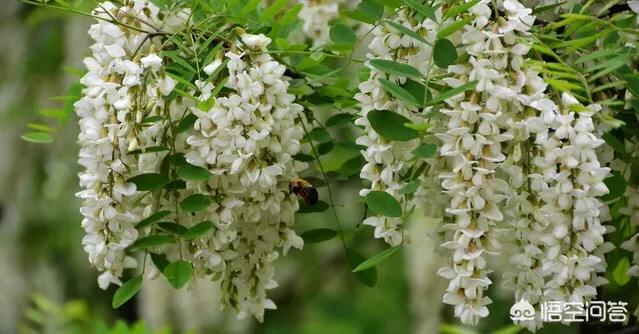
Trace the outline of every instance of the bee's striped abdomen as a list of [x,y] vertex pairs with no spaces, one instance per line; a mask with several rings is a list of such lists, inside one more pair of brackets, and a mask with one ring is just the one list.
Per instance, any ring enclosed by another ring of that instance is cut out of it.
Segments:
[[306,203],[310,205],[315,205],[318,201],[319,198],[318,193],[316,188],[312,186],[304,188],[303,192],[303,196]]

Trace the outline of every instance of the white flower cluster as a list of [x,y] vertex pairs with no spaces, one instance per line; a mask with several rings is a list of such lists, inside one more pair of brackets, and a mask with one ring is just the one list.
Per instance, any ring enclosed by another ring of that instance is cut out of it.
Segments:
[[[525,182],[524,170],[520,167],[522,158],[522,143],[529,137],[523,120],[531,103],[543,96],[545,85],[537,73],[522,68],[524,56],[530,47],[520,41],[535,20],[530,11],[515,0],[498,1],[495,14],[490,7],[490,1],[483,1],[469,9],[474,16],[473,22],[465,27],[461,41],[470,57],[468,64],[450,66],[448,70],[454,76],[444,80],[453,88],[472,81],[478,81],[474,91],[458,95],[447,100],[448,108],[441,110],[448,118],[447,131],[437,135],[443,142],[439,153],[450,160],[450,169],[440,174],[444,191],[452,199],[446,211],[451,222],[444,226],[450,239],[441,245],[453,251],[452,266],[440,269],[440,275],[451,280],[443,301],[455,306],[455,314],[464,324],[476,324],[480,318],[488,315],[487,305],[492,301],[483,294],[491,283],[486,265],[485,254],[496,254],[500,248],[498,237],[501,232],[496,226],[504,219],[504,214],[510,214],[509,220],[518,221],[523,214],[519,211],[528,209],[521,203],[527,199],[525,193],[516,194]],[[509,184],[496,176],[500,167],[510,176]],[[508,210],[504,211],[499,203],[505,198],[509,198]],[[492,22],[492,14],[502,17]]]
[[[127,181],[142,169],[137,155],[130,153],[141,148],[155,146],[162,131],[161,125],[141,127],[143,118],[163,113],[164,107],[163,96],[170,94],[175,84],[171,78],[165,76],[160,69],[163,60],[152,52],[152,45],[146,34],[108,22],[113,17],[125,23],[138,26],[141,21],[157,27],[161,26],[161,21],[158,17],[159,10],[156,6],[140,0],[134,0],[121,7],[106,1],[93,13],[103,19],[90,27],[89,34],[95,43],[91,46],[92,56],[83,59],[88,71],[81,81],[84,86],[83,96],[75,105],[81,129],[79,137],[80,150],[78,163],[85,169],[80,174],[80,186],[84,189],[77,194],[83,201],[81,212],[84,217],[82,225],[87,234],[83,240],[84,249],[89,255],[90,262],[103,273],[98,277],[99,286],[105,290],[110,283],[121,284],[120,279],[124,267],[135,266],[135,259],[125,256],[124,249],[136,240],[138,233],[134,226],[140,219],[141,209],[133,204],[136,185]],[[145,76],[156,78],[146,84]]]
[[313,46],[317,46],[326,44],[329,41],[330,21],[339,16],[339,6],[340,0],[300,0],[300,3],[304,5],[298,14],[299,19],[304,21],[302,32],[305,38],[313,41]]
[[[275,309],[275,304],[266,296],[266,290],[275,288],[273,260],[277,259],[280,248],[285,255],[290,247],[301,248],[304,242],[291,228],[298,203],[294,195],[289,194],[288,183],[296,174],[297,163],[292,158],[300,149],[303,130],[296,122],[300,117],[303,108],[294,102],[294,96],[287,93],[288,83],[284,77],[285,67],[276,61],[265,51],[271,40],[263,35],[244,34],[227,54],[229,75],[226,87],[233,92],[217,98],[209,110],[192,109],[198,119],[194,125],[195,133],[187,139],[188,148],[185,157],[190,164],[207,168],[214,175],[205,186],[198,189],[217,199],[207,213],[209,218],[216,223],[215,233],[209,238],[200,240],[194,253],[196,270],[213,274],[221,281],[223,303],[237,309],[240,316],[252,313],[259,321],[263,319],[264,309]],[[203,88],[202,96],[210,96],[211,84]]]
[[[530,130],[536,135],[535,143],[539,151],[533,160],[533,173],[529,176],[531,180],[531,188],[539,200],[539,207],[534,216],[538,224],[544,227],[545,231],[541,235],[541,240],[544,247],[543,255],[539,254],[542,264],[540,271],[545,280],[542,299],[559,301],[584,302],[596,296],[596,287],[607,282],[601,275],[606,269],[604,254],[610,250],[612,245],[604,241],[603,235],[608,231],[600,219],[604,205],[597,197],[607,194],[608,190],[603,180],[610,172],[609,168],[601,166],[594,150],[605,142],[594,134],[595,129],[592,117],[601,107],[597,105],[584,107],[568,94],[563,94],[560,108],[549,100],[544,100],[535,105],[541,112],[539,117],[531,118],[528,123]],[[527,325],[531,328],[540,327],[540,323],[534,322]]]
[[[389,75],[371,68],[370,78],[359,85],[359,91],[354,98],[360,102],[361,107],[355,124],[364,127],[364,134],[356,140],[357,144],[365,146],[366,150],[362,152],[366,163],[361,172],[360,177],[371,182],[370,187],[361,190],[360,195],[365,196],[371,191],[384,191],[392,195],[409,211],[414,207],[414,203],[407,203],[407,197],[399,192],[405,185],[402,177],[410,167],[408,161],[414,156],[410,153],[421,144],[419,140],[412,140],[404,142],[390,141],[383,138],[373,129],[367,118],[369,112],[375,110],[389,110],[402,115],[417,123],[421,123],[421,110],[400,100],[385,91],[379,82],[380,77],[401,84],[407,81],[405,77]],[[369,45],[371,53],[366,56],[370,59],[385,59],[408,64],[424,72],[432,66],[431,59],[432,47],[398,31],[394,28],[381,25],[373,29],[373,37]],[[362,222],[375,228],[374,236],[385,240],[388,244],[395,245],[407,242],[407,236],[402,226],[402,219],[380,216],[370,216]],[[414,24],[409,9],[402,9],[393,21],[413,31],[432,43],[436,40],[436,23],[429,18]]]

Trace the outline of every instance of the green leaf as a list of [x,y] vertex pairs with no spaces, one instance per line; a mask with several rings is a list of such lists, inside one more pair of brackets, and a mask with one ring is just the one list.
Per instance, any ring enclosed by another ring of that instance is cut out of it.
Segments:
[[398,63],[390,60],[382,59],[373,59],[369,61],[370,65],[379,71],[389,74],[394,75],[416,78],[422,78],[420,71],[410,65],[406,64]]
[[194,125],[197,120],[198,119],[196,115],[189,113],[188,115],[184,116],[182,120],[181,119],[179,123],[176,130],[178,133],[186,131],[193,128]]
[[639,76],[635,74],[633,75],[625,75],[624,74],[623,79],[627,81],[627,86],[628,88],[632,93],[635,98],[639,98]]
[[[285,30],[290,28],[286,27],[292,27],[298,24],[303,27],[303,21],[299,20],[298,17],[299,12],[305,7],[302,3],[296,3],[292,8],[288,9],[284,15],[278,20],[277,24],[285,26]],[[288,34],[278,35],[283,38],[287,38]]]
[[426,39],[417,33],[400,24],[386,18],[385,23],[388,25],[404,34],[409,36],[416,40],[426,44],[430,44]]
[[162,245],[173,242],[172,238],[167,235],[151,235],[149,236],[140,238],[135,241],[130,247],[132,249],[145,249],[154,247]]
[[156,173],[149,173],[145,174],[141,174],[133,177],[127,181],[135,184],[137,188],[137,191],[148,191],[158,189],[163,187],[168,181],[167,176]]
[[435,9],[431,7],[421,3],[420,1],[414,0],[402,0],[405,4],[412,8],[423,15],[425,17],[431,19],[431,20],[436,22],[437,20],[435,13]]
[[[291,33],[295,31],[299,31],[304,25],[304,21],[300,20],[295,20],[291,22],[283,24],[277,23],[273,25],[273,31],[268,35],[273,36],[277,36],[283,38],[287,38]],[[296,8],[304,7],[301,3],[296,4],[298,5],[293,6],[293,10],[289,11],[285,16],[289,16],[287,15],[294,12]]]
[[53,128],[43,124],[34,123],[30,123],[26,125],[28,128],[41,132],[53,132],[56,130]]
[[152,261],[156,267],[160,272],[163,272],[164,270],[170,263],[164,254],[160,254],[150,253]]
[[352,272],[359,272],[370,268],[375,266],[389,258],[399,250],[401,246],[397,245],[386,249],[370,258],[360,263]]
[[411,194],[415,192],[419,187],[421,183],[420,181],[415,181],[410,183],[409,183],[399,190],[399,194]]
[[211,175],[211,173],[205,168],[188,164],[179,168],[177,171],[178,176],[183,179],[191,181],[201,181],[208,180]]
[[309,136],[310,139],[317,142],[325,142],[330,140],[331,139],[330,134],[326,129],[322,128],[314,128],[314,129],[310,131]]
[[185,286],[192,277],[192,267],[190,263],[183,260],[179,260],[170,264],[164,269],[163,273],[166,278],[173,288],[179,289]]
[[392,95],[407,103],[418,107],[423,104],[414,96],[406,90],[394,82],[388,80],[383,78],[379,78],[379,81],[383,89]]
[[211,203],[211,202],[208,196],[201,194],[192,194],[180,202],[180,208],[185,211],[190,212],[196,212],[201,211],[207,208]]
[[272,2],[272,4],[263,11],[260,16],[260,21],[273,21],[275,17],[276,14],[286,7],[289,1],[287,0],[276,0]]
[[197,238],[203,235],[213,228],[214,226],[212,222],[208,221],[204,221],[199,223],[192,227],[181,236],[186,240],[192,240]]
[[169,148],[161,146],[150,146],[152,147],[148,147],[132,151],[128,152],[130,153],[128,154],[135,155],[150,153],[154,153],[167,151],[170,149]]
[[315,205],[311,206],[307,205],[302,202],[300,204],[300,209],[295,213],[303,214],[310,213],[314,213],[326,211],[329,207],[328,203],[325,202],[320,200]]
[[362,0],[357,6],[355,10],[351,11],[345,11],[341,13],[348,17],[365,23],[374,24],[383,17],[384,11],[384,6],[374,2],[370,0]]
[[404,123],[403,125],[408,128],[421,132],[425,131],[431,127],[431,124],[427,123],[419,123],[421,124],[413,123]]
[[337,236],[337,232],[335,230],[324,228],[315,229],[303,232],[300,236],[301,236],[305,243],[309,244],[312,243],[318,243],[329,240]]
[[625,257],[618,262],[613,271],[612,275],[615,281],[618,286],[623,286],[629,282],[631,278],[628,272],[630,265],[629,260]]
[[[228,77],[224,77],[213,90],[211,93],[212,98],[213,97],[216,97],[221,90],[225,87],[228,80]],[[225,59],[223,63],[224,64],[228,62],[228,59]]]
[[[182,69],[175,70],[181,74],[175,74],[170,72],[166,72],[167,75],[179,83],[175,87],[185,88],[190,89],[188,90],[193,90],[197,89],[196,86],[187,79],[185,79],[195,75],[195,73],[187,73]],[[184,92],[181,95],[187,98],[195,100],[192,95],[188,95],[188,93]],[[184,57],[181,55],[176,55],[173,57]],[[175,92],[179,91],[179,89],[175,88]],[[167,67],[167,70],[171,69],[171,67]],[[179,61],[184,61],[183,59]],[[181,77],[184,76],[185,78]],[[172,65],[175,66],[177,65]]]
[[186,189],[186,182],[183,180],[174,180],[166,184],[164,188],[168,190],[173,190]]
[[560,6],[566,2],[564,1],[558,1],[557,3],[543,6],[539,6],[533,9],[532,14],[534,15],[542,13]]
[[424,162],[423,162],[418,166],[416,165],[410,168],[406,174],[402,177],[402,180],[407,182],[411,181],[415,181],[424,171],[428,165],[428,163]]
[[452,34],[461,29],[466,25],[470,23],[474,18],[472,16],[468,16],[463,19],[455,21],[450,25],[445,28],[441,29],[437,34],[437,39],[442,39]]
[[366,146],[355,144],[357,143],[351,142],[342,142],[337,145],[342,149],[351,153],[358,154],[362,151],[366,149]]
[[73,67],[69,66],[65,66],[64,68],[63,66],[63,71],[74,76],[79,77],[77,78],[82,78],[87,72],[86,70]]
[[188,229],[185,227],[176,223],[172,222],[159,222],[161,223],[157,223],[157,226],[162,229],[166,231],[177,235],[181,235],[185,233]]
[[583,88],[578,84],[573,83],[565,80],[554,79],[550,78],[546,78],[546,82],[556,89],[563,92],[571,92],[574,90],[583,90]]
[[34,143],[51,143],[53,142],[53,138],[50,133],[42,132],[28,132],[21,136],[23,140]]
[[164,218],[172,213],[171,211],[165,210],[161,210],[163,211],[159,211],[140,221],[136,226],[137,229],[143,228],[159,220]]
[[482,0],[473,0],[450,8],[444,13],[443,18],[444,20],[450,18],[452,18],[459,14],[463,13],[467,11],[474,6],[480,2]]
[[[369,287],[372,287],[376,285],[378,279],[377,270],[374,266],[370,268],[362,271],[355,272],[357,279],[363,284]],[[353,249],[347,248],[346,250],[346,254],[351,270],[355,269],[356,266],[366,259],[357,251]]]
[[426,87],[422,84],[418,82],[411,79],[406,79],[405,83],[400,86],[418,100],[420,104],[420,107],[423,106],[425,100],[426,94]]
[[551,49],[547,46],[538,42],[536,43],[530,44],[531,48],[536,51],[541,53],[542,54],[548,55],[555,58],[559,58],[559,56]]
[[428,158],[433,157],[437,150],[437,146],[434,144],[424,144],[412,151],[412,154],[416,156],[417,157],[424,158]]
[[556,50],[558,48],[562,48],[567,47],[577,49],[586,47],[593,43],[597,41],[601,36],[600,34],[593,34],[582,38],[574,39],[570,39],[560,43],[555,46]]
[[176,153],[167,157],[169,162],[175,166],[178,167],[180,167],[188,165],[188,162],[187,164],[186,159],[183,153]]
[[606,49],[598,51],[597,51],[585,54],[574,61],[575,64],[579,64],[585,62],[590,61],[601,58],[620,54],[622,51],[619,49]]
[[365,162],[363,158],[360,156],[356,157],[346,161],[342,164],[338,170],[339,174],[345,177],[351,177],[351,176],[359,174],[361,169],[363,166]]
[[294,154],[293,158],[298,161],[305,162],[311,162],[315,160],[315,157],[312,156],[307,154],[299,153],[295,155]]
[[402,209],[399,203],[393,196],[388,193],[384,191],[371,191],[366,195],[365,200],[367,205],[369,209],[375,213],[388,217],[402,217]]
[[59,109],[50,108],[40,109],[39,114],[40,114],[46,117],[53,118],[64,119],[66,114],[64,110],[60,109]]
[[621,140],[620,140],[610,133],[605,133],[602,137],[607,144],[612,147],[615,152],[621,155],[625,155],[625,146]]
[[82,94],[82,90],[84,87],[80,82],[76,82],[70,85],[66,95],[70,98],[64,100],[63,107],[63,113],[61,118],[60,116],[60,120],[64,122],[64,121],[68,120],[70,116],[74,114],[75,109],[74,104],[81,98]]
[[384,6],[389,8],[389,9],[393,10],[401,6],[402,4],[401,0],[372,0]]
[[353,115],[351,114],[345,113],[341,113],[333,116],[329,118],[326,122],[326,127],[332,127],[345,124],[351,123],[353,119]]
[[604,181],[609,190],[609,194],[602,196],[602,200],[606,201],[610,201],[618,198],[624,195],[627,187],[626,181],[621,174],[615,174],[614,175],[607,177]]
[[618,56],[608,59],[600,63],[591,66],[587,66],[585,69],[586,72],[594,72],[600,70],[609,70],[613,71],[625,65],[628,60],[628,56],[623,54]]
[[140,289],[143,283],[143,279],[142,275],[141,275],[127,281],[121,286],[117,289],[113,297],[112,306],[114,309],[119,307],[136,295]]
[[380,20],[384,14],[384,6],[377,3],[373,1],[367,0],[363,0],[359,2],[356,8],[358,12],[364,13],[372,18],[376,21]]
[[460,86],[453,88],[442,93],[434,97],[431,101],[426,104],[430,106],[435,105],[459,94],[467,91],[472,90],[476,87],[478,81],[472,81]]
[[357,41],[357,37],[354,31],[347,25],[338,23],[334,25],[330,28],[329,35],[332,42],[339,45],[353,45]]
[[407,118],[394,112],[386,110],[373,110],[367,114],[367,117],[374,130],[381,136],[386,139],[393,141],[406,141],[420,137],[419,136],[419,132],[413,129],[408,128],[403,125],[406,123],[411,123],[411,121]]
[[317,152],[320,156],[323,155],[327,154],[332,151],[335,146],[335,145],[333,142],[329,141],[319,144],[319,145],[317,149]]
[[[176,50],[175,52],[162,52],[162,56],[163,55],[171,59],[176,64],[180,65],[184,69],[188,71],[188,73],[197,73],[196,69],[186,60],[180,55],[180,51]],[[179,46],[180,42],[175,44],[184,52],[187,53],[188,47],[184,46],[185,45]],[[177,78],[184,79],[178,76],[170,76],[173,78]],[[178,41],[178,39],[169,37],[173,41]]]
[[242,7],[239,13],[242,16],[244,16],[252,12],[257,9],[258,6],[261,2],[261,0],[249,0],[251,1],[246,1],[245,5]]
[[455,64],[457,57],[458,57],[456,49],[453,43],[447,39],[440,39],[436,41],[433,52],[434,61],[436,65],[442,68],[446,68],[451,65]]

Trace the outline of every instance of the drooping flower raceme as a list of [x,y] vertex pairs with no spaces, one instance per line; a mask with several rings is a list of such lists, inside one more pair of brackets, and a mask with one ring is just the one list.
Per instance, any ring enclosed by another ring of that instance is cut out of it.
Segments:
[[271,40],[263,35],[244,34],[227,54],[229,75],[226,87],[232,91],[228,95],[216,98],[213,106],[206,111],[195,107],[192,111],[198,118],[194,126],[195,133],[186,140],[189,146],[186,157],[188,163],[207,168],[214,175],[209,182],[198,190],[217,199],[218,204],[211,208],[209,214],[218,219],[217,228],[211,238],[203,240],[194,256],[203,260],[195,262],[201,272],[213,272],[214,277],[220,279],[223,303],[238,309],[240,315],[251,314],[262,321],[264,309],[273,309],[276,305],[266,296],[266,290],[275,288],[273,261],[277,259],[280,249],[285,255],[290,247],[301,248],[304,242],[291,228],[298,203],[294,195],[289,194],[288,183],[296,174],[296,163],[292,157],[299,151],[303,130],[296,122],[301,115],[302,107],[294,102],[294,96],[287,93],[288,83],[283,75],[286,67],[276,61],[265,51]]
[[[356,140],[357,144],[365,146],[363,153],[366,162],[359,177],[370,182],[370,186],[360,191],[360,196],[365,196],[371,191],[384,191],[394,196],[409,212],[415,204],[408,202],[406,195],[399,192],[406,185],[402,178],[410,167],[408,161],[414,156],[410,153],[419,146],[420,141],[416,139],[403,142],[391,141],[381,137],[373,128],[367,118],[368,113],[374,110],[389,110],[399,114],[417,123],[422,123],[420,108],[407,103],[386,92],[378,79],[387,79],[400,84],[406,83],[406,77],[385,74],[371,66],[370,78],[359,85],[359,92],[355,97],[360,103],[361,107],[355,124],[364,127],[364,134]],[[425,73],[432,65],[431,58],[432,48],[427,44],[419,41],[389,26],[380,25],[373,30],[373,37],[369,45],[370,53],[366,56],[370,59],[384,59],[411,65]],[[375,238],[382,238],[391,245],[397,245],[406,242],[407,235],[402,227],[402,219],[374,215],[365,219],[364,224],[375,227]],[[393,21],[418,34],[433,44],[436,39],[436,23],[428,18],[420,22],[414,22],[409,9],[402,9]]]
[[[85,169],[80,174],[80,185],[83,189],[77,196],[84,200],[80,211],[84,217],[82,225],[87,234],[83,240],[84,249],[89,255],[90,263],[103,272],[98,279],[101,288],[106,289],[110,283],[121,284],[120,280],[124,266],[135,266],[135,259],[125,256],[124,250],[138,238],[138,232],[133,225],[140,220],[141,209],[133,204],[136,193],[136,185],[127,180],[141,171],[136,150],[157,145],[162,129],[160,125],[142,126],[143,118],[163,112],[165,106],[162,98],[171,92],[176,83],[161,71],[162,60],[153,53],[153,45],[146,34],[109,22],[112,16],[126,23],[137,25],[140,20],[157,27],[163,26],[158,16],[159,8],[143,1],[129,1],[127,5],[119,8],[109,2],[104,2],[94,14],[104,19],[91,26],[89,33],[95,44],[91,45],[92,56],[83,59],[88,71],[81,81],[84,86],[82,98],[74,105],[81,121],[79,164]],[[146,84],[145,77],[155,77],[151,84]]]
[[303,32],[304,37],[312,41],[314,46],[323,45],[329,41],[330,21],[339,16],[339,6],[340,0],[300,0],[300,2],[303,6],[297,15],[304,23],[301,31]]
[[[595,136],[591,117],[598,106],[586,107],[576,121],[568,110],[575,103],[565,96],[562,112],[544,94],[546,85],[536,72],[526,66],[524,59],[530,48],[526,43],[527,33],[534,21],[531,10],[514,0],[496,1],[493,14],[487,0],[469,10],[476,15],[473,24],[466,27],[461,40],[470,56],[469,65],[450,66],[448,70],[456,76],[447,80],[452,87],[476,80],[475,91],[446,100],[451,107],[442,111],[448,116],[449,132],[439,135],[443,142],[440,153],[452,160],[452,172],[442,174],[442,186],[452,199],[448,212],[453,222],[445,226],[452,239],[442,245],[453,250],[453,265],[440,271],[443,276],[452,280],[443,301],[455,306],[455,313],[464,323],[473,324],[489,313],[486,306],[491,301],[482,294],[491,283],[483,254],[495,254],[500,247],[496,238],[500,233],[499,226],[507,227],[513,270],[506,273],[505,285],[515,290],[517,299],[522,298],[535,305],[545,299],[579,301],[592,296],[595,286],[604,282],[597,274],[605,268],[601,254],[609,250],[602,237],[606,231],[599,219],[601,203],[595,198],[608,192],[602,181],[609,170],[599,165],[594,149],[603,142]],[[537,319],[520,324],[533,330],[541,324]],[[549,130],[539,125],[545,121],[552,123]],[[549,135],[559,134],[561,139],[553,142]],[[536,135],[535,140],[530,139],[531,131]],[[499,17],[493,23],[490,17]],[[568,235],[571,241],[565,244]]]
[[[452,265],[440,270],[440,275],[451,280],[444,298],[444,302],[455,306],[455,314],[465,324],[476,324],[480,318],[488,315],[487,305],[492,301],[483,294],[491,283],[487,275],[485,255],[498,253],[500,246],[497,238],[500,232],[497,226],[505,218],[499,203],[509,194],[513,194],[511,186],[496,176],[499,166],[503,167],[518,188],[523,182],[522,170],[518,166],[521,156],[519,143],[527,138],[527,134],[521,122],[526,107],[546,88],[534,72],[522,70],[523,56],[530,48],[519,42],[518,36],[526,33],[534,20],[529,11],[516,1],[498,2],[495,14],[489,6],[489,1],[483,1],[472,7],[470,11],[475,16],[471,24],[466,26],[461,37],[461,43],[470,56],[468,64],[452,65],[447,71],[454,76],[445,80],[450,86],[455,87],[475,81],[475,90],[447,99],[448,108],[441,110],[448,118],[448,131],[437,135],[443,142],[439,153],[450,160],[451,169],[440,174],[442,187],[451,199],[450,206],[446,209],[450,222],[444,226],[450,239],[442,245],[453,252]],[[490,20],[493,14],[505,18],[496,22]]]
[[593,114],[601,108],[597,105],[584,107],[568,94],[564,94],[559,106],[550,103],[540,106],[541,113],[539,117],[530,119],[529,126],[536,136],[535,142],[538,147],[538,154],[533,158],[534,171],[531,175],[531,188],[540,200],[541,206],[537,215],[539,221],[545,221],[547,225],[542,236],[544,247],[543,271],[547,275],[543,298],[558,301],[585,302],[596,296],[596,287],[607,282],[601,275],[605,271],[605,260],[603,256],[610,248],[610,244],[604,242],[603,235],[607,232],[600,220],[601,209],[603,205],[597,197],[604,195],[609,191],[603,181],[611,169],[600,166],[595,149],[604,142],[594,134]]

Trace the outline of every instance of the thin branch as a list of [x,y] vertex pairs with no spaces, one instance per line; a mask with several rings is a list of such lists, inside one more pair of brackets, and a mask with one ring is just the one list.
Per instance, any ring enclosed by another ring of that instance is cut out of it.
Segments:
[[309,141],[312,150],[321,172],[325,181],[329,197],[329,200],[336,223],[340,237],[344,250],[347,249],[344,235],[343,231],[336,209],[332,190],[327,175],[323,166],[319,155],[313,142],[309,137],[309,133],[303,119],[300,115],[299,119],[305,134]]
[[106,18],[90,13],[85,12],[77,9],[63,6],[53,5],[48,4],[31,0],[20,0],[24,3],[40,7],[47,8],[55,9],[69,12],[93,18],[114,24],[123,26],[136,31],[144,33],[153,33],[155,32],[150,32],[130,25],[117,20],[110,19]]

